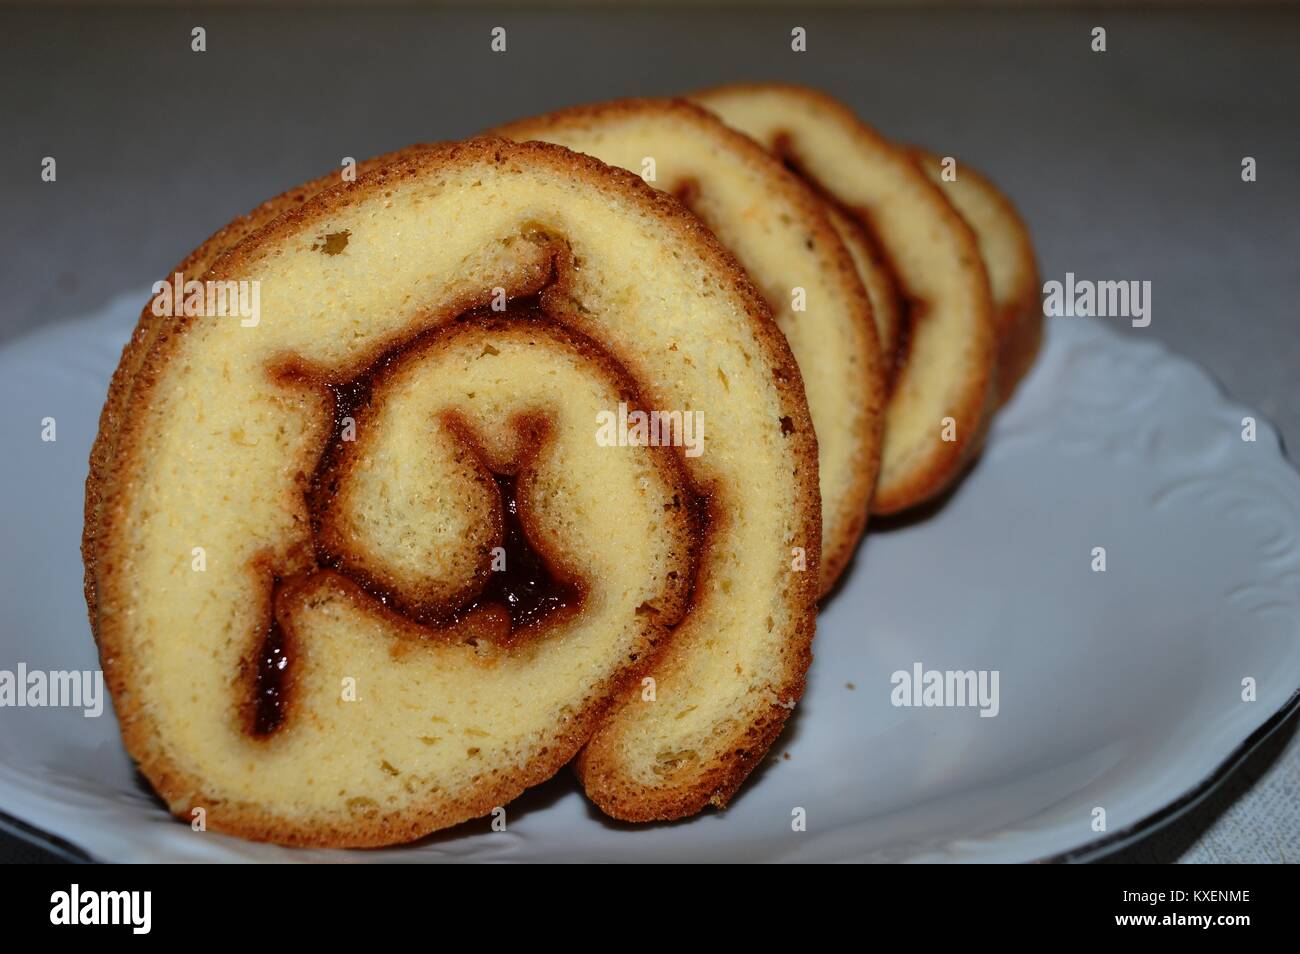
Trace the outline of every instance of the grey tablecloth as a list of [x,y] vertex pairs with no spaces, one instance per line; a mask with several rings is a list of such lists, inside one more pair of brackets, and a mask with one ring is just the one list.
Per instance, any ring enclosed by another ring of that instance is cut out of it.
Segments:
[[[669,7],[660,11],[206,10],[0,11],[0,114],[3,118],[0,342],[25,330],[87,311],[117,292],[149,283],[222,223],[293,183],[337,167],[343,156],[365,157],[420,140],[460,137],[509,118],[589,99],[667,93],[740,78],[784,78],[823,86],[849,101],[887,134],[953,154],[992,173],[1019,203],[1035,233],[1045,275],[1152,280],[1153,324],[1128,333],[1154,335],[1208,367],[1233,395],[1274,419],[1292,447],[1300,447],[1300,130],[1295,103],[1300,84],[1300,14],[1293,10],[699,12]],[[1123,860],[1300,861],[1300,747],[1293,724],[1273,739],[1200,808],[1118,856]],[[0,837],[0,861],[33,857],[32,849]],[[787,37],[795,24],[808,28],[808,52],[791,53]],[[489,29],[507,27],[507,53],[489,52]],[[1257,158],[1258,182],[1241,182],[1242,157]],[[44,156],[57,158],[57,183],[39,180]],[[193,26],[207,29],[207,53],[190,51]],[[1107,29],[1106,53],[1089,48],[1094,25]]]

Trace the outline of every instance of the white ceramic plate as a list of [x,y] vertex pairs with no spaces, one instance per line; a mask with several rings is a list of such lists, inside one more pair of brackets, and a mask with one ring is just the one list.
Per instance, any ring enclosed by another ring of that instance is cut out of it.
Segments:
[[[65,854],[105,860],[699,860],[1013,861],[1092,857],[1144,833],[1192,804],[1300,703],[1300,477],[1284,459],[1275,431],[1260,419],[1256,442],[1242,441],[1242,419],[1253,413],[1226,400],[1203,372],[1154,344],[1114,334],[1088,319],[1050,321],[1046,346],[1033,373],[993,428],[983,458],[948,501],[922,518],[874,530],[820,619],[808,692],[783,737],[728,810],[669,825],[638,827],[610,823],[587,804],[567,771],[512,804],[506,833],[476,821],[410,846],[376,852],[296,851],[193,830],[167,816],[124,754],[111,710],[93,720],[72,709],[0,708],[0,806],[4,824]],[[116,302],[95,317],[34,334],[0,351],[0,489],[0,671],[96,669],[81,588],[79,545],[85,463],[110,375],[144,293]],[[999,714],[982,718],[976,708],[902,708],[891,705],[891,675],[919,663],[928,670],[997,670]],[[41,441],[42,418],[56,419],[56,442]],[[1094,547],[1106,548],[1106,572],[1092,570]],[[1255,680],[1255,701],[1242,701],[1245,679]],[[806,831],[792,830],[798,808],[804,809]]]

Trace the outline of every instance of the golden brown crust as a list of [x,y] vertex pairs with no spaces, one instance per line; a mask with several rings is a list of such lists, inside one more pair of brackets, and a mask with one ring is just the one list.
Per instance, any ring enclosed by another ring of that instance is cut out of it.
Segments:
[[[322,185],[323,179],[268,202],[249,217],[228,225],[186,260],[194,268],[205,266],[210,279],[237,272],[245,258],[270,241],[310,228],[330,212],[398,180],[456,163],[525,161],[540,164],[633,203],[658,218],[730,281],[775,373],[782,411],[795,423],[792,445],[803,476],[797,482],[796,545],[803,544],[814,563],[820,548],[820,512],[817,491],[817,449],[797,366],[762,300],[739,265],[698,220],[671,199],[648,188],[636,177],[557,147],[482,139],[419,149],[389,165],[386,157],[353,183]],[[125,518],[124,489],[118,481],[138,452],[147,403],[158,373],[193,320],[182,316],[155,323],[147,310],[113,379],[87,481],[87,522],[83,548],[86,565],[88,608],[106,678],[113,696],[126,746],[159,792],[180,813],[203,787],[150,746],[155,734],[149,709],[133,695],[126,679],[124,646],[115,626],[105,626],[99,603],[106,583],[130,569],[115,547],[116,528]],[[404,841],[467,818],[481,816],[560,769],[601,718],[616,686],[607,686],[586,704],[550,754],[471,800],[399,812],[350,827],[297,827],[253,805],[227,809],[223,827],[246,837],[302,845],[378,845]],[[816,573],[792,574],[787,593],[792,629],[784,692],[795,697],[802,692],[816,612]],[[748,766],[729,767],[715,789],[733,791],[748,773]],[[769,742],[776,731],[756,727]]]
[[[885,394],[885,369],[870,300],[850,254],[814,190],[788,171],[764,148],[749,137],[721,122],[714,114],[686,100],[667,98],[627,98],[600,103],[580,105],[518,120],[490,129],[487,134],[517,140],[538,139],[564,130],[648,116],[662,116],[703,129],[734,161],[746,163],[768,180],[768,195],[780,195],[800,213],[799,225],[810,233],[831,263],[859,339],[859,358],[864,369],[863,392],[850,398],[864,408],[855,437],[857,469],[838,509],[836,531],[830,540],[823,538],[819,591],[823,596],[833,588],[852,556],[866,527],[880,462]],[[691,178],[684,192],[674,196],[689,207],[699,184]],[[827,511],[827,500],[822,501],[823,512]]]
[[[939,496],[960,474],[979,449],[995,406],[994,371],[996,357],[991,296],[974,234],[941,191],[911,163],[905,153],[867,125],[846,104],[819,90],[795,84],[767,82],[726,84],[690,93],[689,98],[708,107],[712,98],[729,95],[780,92],[836,117],[839,123],[864,145],[864,151],[874,155],[887,151],[897,156],[916,177],[908,185],[924,196],[944,228],[963,249],[956,262],[969,288],[968,304],[974,312],[973,344],[978,356],[950,413],[958,420],[977,422],[975,427],[959,428],[954,440],[938,442],[919,465],[910,466],[905,477],[890,482],[885,472],[877,486],[871,512],[884,515],[901,512]],[[779,133],[772,143],[765,142],[825,196],[863,224],[888,262],[904,304],[901,350],[906,347],[908,325],[923,316],[928,304],[908,283],[895,261],[896,257],[867,209],[850,207],[800,167],[798,152],[788,141],[783,155]],[[905,362],[898,374],[908,374]],[[889,421],[886,417],[887,442]]]

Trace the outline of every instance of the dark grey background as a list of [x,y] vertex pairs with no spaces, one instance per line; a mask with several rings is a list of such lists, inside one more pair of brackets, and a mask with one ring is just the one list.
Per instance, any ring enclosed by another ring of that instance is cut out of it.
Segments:
[[[1300,447],[1300,116],[1300,14],[1295,10],[737,10],[345,10],[343,9],[0,10],[0,177],[4,226],[0,241],[0,341],[94,308],[119,291],[145,288],[224,222],[299,181],[337,168],[343,156],[366,157],[417,141],[462,137],[507,119],[573,103],[620,96],[664,94],[731,80],[780,78],[820,85],[844,99],[887,134],[951,154],[992,174],[1020,205],[1035,234],[1044,277],[1151,280],[1154,322],[1143,331],[1207,366],[1232,394],[1276,422],[1293,448]],[[1295,806],[1300,753],[1293,726],[1276,738],[1200,810],[1121,855],[1128,860],[1293,860],[1300,840]],[[38,853],[0,835],[0,860],[32,859]],[[808,53],[791,53],[788,34],[795,24],[808,28]],[[508,30],[508,52],[489,52],[489,30],[499,24]],[[1239,162],[1247,154],[1258,159],[1259,181],[1242,183]],[[190,28],[206,27],[208,52],[190,52]],[[39,181],[43,156],[58,159],[58,182]],[[1090,29],[1107,27],[1108,52],[1090,51]]]

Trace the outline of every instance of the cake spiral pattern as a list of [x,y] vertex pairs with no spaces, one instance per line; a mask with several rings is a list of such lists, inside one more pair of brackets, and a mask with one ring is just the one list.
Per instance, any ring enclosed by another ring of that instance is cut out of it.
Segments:
[[803,87],[772,83],[726,86],[693,94],[690,98],[765,145],[819,189],[827,201],[864,226],[892,272],[901,304],[895,340],[895,364],[886,411],[881,466],[872,511],[893,514],[935,498],[951,485],[980,446],[994,407],[997,346],[989,282],[973,231],[905,149],[887,141],[831,96]]
[[855,270],[854,261],[815,193],[755,142],[729,128],[708,112],[683,100],[631,99],[571,108],[510,123],[492,132],[511,139],[553,142],[643,175],[690,207],[734,254],[763,292],[802,371],[818,443],[823,522],[822,593],[830,591],[846,565],[865,527],[879,462],[886,372],[872,317],[872,303]]
[[[574,758],[589,793],[605,811],[625,819],[675,818],[726,801],[768,748],[803,689],[815,610],[820,532],[816,444],[797,366],[760,296],[732,258],[694,217],[630,176],[555,146],[487,140],[417,149],[344,185],[296,190],[220,234],[192,258],[207,281],[258,281],[262,312],[255,328],[220,318],[145,319],[124,356],[103,419],[88,484],[85,550],[91,617],[128,749],[175,814],[204,809],[209,828],[286,844],[385,845],[491,812]],[[620,407],[704,414],[708,446],[695,458],[665,446],[602,446],[593,438],[599,413]],[[807,570],[792,569],[794,551],[807,554]]]

